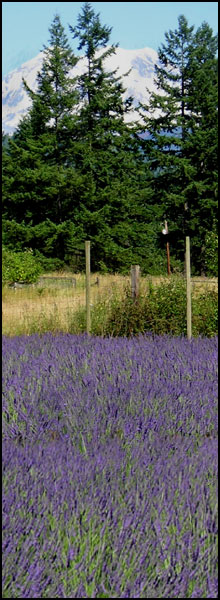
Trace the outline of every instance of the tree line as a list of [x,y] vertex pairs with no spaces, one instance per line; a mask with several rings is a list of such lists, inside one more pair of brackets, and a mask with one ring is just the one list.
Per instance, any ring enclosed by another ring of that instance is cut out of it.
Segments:
[[3,170],[3,243],[8,249],[18,251],[30,248],[42,263],[58,265],[66,264],[75,270],[84,268],[84,240],[91,240],[93,270],[126,272],[132,264],[140,264],[143,273],[163,273],[166,269],[165,239],[162,233],[164,218],[168,221],[172,270],[183,270],[186,235],[190,235],[193,273],[210,273],[216,260],[217,220],[217,130],[218,110],[217,57],[217,37],[206,22],[195,31],[184,16],[179,17],[177,30],[165,32],[165,41],[158,50],[159,61],[155,68],[156,93],[148,91],[148,104],[139,104],[140,122],[126,122],[125,117],[132,109],[133,97],[123,100],[125,88],[117,70],[109,72],[105,68],[105,59],[115,53],[118,44],[109,44],[112,28],[101,24],[100,15],[95,13],[90,4],[85,2],[74,26],[68,25],[72,36],[78,40],[78,48],[86,58],[86,71],[81,75],[73,78],[72,69],[80,59],[74,55],[59,16],[55,16],[49,30],[50,35],[48,45],[43,47],[44,52],[42,66],[37,76],[37,88],[34,92],[23,79],[23,84],[31,100],[31,107],[10,139],[3,134],[2,158]]

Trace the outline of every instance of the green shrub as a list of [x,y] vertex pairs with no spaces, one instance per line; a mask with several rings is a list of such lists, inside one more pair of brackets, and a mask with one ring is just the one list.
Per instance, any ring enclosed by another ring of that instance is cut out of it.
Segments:
[[218,235],[217,231],[211,231],[206,234],[205,243],[205,259],[204,259],[206,271],[207,275],[212,277],[213,276],[218,276]]
[[65,264],[61,259],[57,258],[48,258],[43,255],[40,251],[36,250],[34,252],[34,256],[35,256],[38,262],[41,267],[42,271],[46,273],[46,272],[61,271],[65,268],[65,271],[67,268]]
[[120,299],[116,299],[109,308],[108,314],[105,325],[105,335],[122,336],[129,336],[137,333],[142,330],[144,326],[143,315],[143,300],[141,296],[136,303],[132,302],[130,289],[126,289],[124,296]]
[[159,335],[169,334],[172,335],[178,335],[185,334],[187,330],[186,313],[186,285],[184,279],[175,277],[172,277],[171,279],[155,287],[151,283],[149,293],[145,300],[144,308],[146,317],[145,318],[145,330],[149,330]]
[[27,283],[32,283],[36,282],[39,276],[42,271],[42,269],[39,263],[32,253],[32,250],[27,250],[23,252],[13,252],[3,247],[2,256],[2,283],[12,283],[16,282]]
[[157,334],[162,335],[166,334],[179,335],[186,331],[186,294],[184,281],[180,279],[175,278],[158,286],[153,286],[150,282],[148,292],[140,294],[137,300],[134,303],[131,297],[130,289],[127,289],[124,297],[114,305],[106,325],[106,333],[110,335],[127,336],[134,335],[140,332],[151,331]]
[[[91,335],[104,336],[109,334],[106,327],[108,320],[109,316],[116,306],[116,311],[118,305],[120,302],[119,295],[116,290],[112,294],[111,300],[108,296],[99,300],[94,305],[91,305]],[[81,306],[72,314],[69,310],[68,321],[68,329],[69,333],[76,334],[82,333],[86,331],[86,306]]]
[[192,334],[195,336],[199,335],[207,337],[211,337],[218,334],[218,292],[213,290],[206,293],[202,294],[195,298],[192,298]]
[[[139,297],[134,303],[132,299],[130,291],[128,288],[125,294],[121,299],[116,300],[109,311],[104,330],[104,335],[123,336],[129,336],[150,331],[158,335],[186,335],[187,331],[186,308],[186,281],[182,278],[172,277],[170,280],[157,286],[149,285],[149,292],[145,294],[141,293]],[[218,296],[217,292],[209,292],[200,296],[192,297],[192,335],[195,337],[200,335],[210,337],[218,334]],[[92,332],[99,335],[99,331]]]
[[33,240],[33,227],[29,224],[22,221],[22,223],[18,223],[13,219],[8,220],[3,218],[2,221],[2,242],[5,247],[12,252],[22,252],[28,247],[32,246]]

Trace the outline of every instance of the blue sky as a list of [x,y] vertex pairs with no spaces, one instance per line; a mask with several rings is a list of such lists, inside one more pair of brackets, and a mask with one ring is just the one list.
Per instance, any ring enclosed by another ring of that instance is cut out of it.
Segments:
[[[194,24],[196,30],[205,20],[212,28],[215,35],[217,31],[218,2],[90,2],[96,13],[100,13],[101,23],[113,28],[110,43],[119,43],[120,47],[127,49],[137,49],[147,47],[157,50],[164,41],[164,35],[166,31],[173,30],[178,27],[178,16],[182,14],[187,18],[190,26]],[[3,77],[9,72],[37,55],[48,42],[49,36],[48,30],[56,12],[60,15],[61,20],[73,49],[77,55],[77,40],[72,40],[68,25],[76,26],[77,17],[80,12],[84,2],[2,2],[2,71]]]

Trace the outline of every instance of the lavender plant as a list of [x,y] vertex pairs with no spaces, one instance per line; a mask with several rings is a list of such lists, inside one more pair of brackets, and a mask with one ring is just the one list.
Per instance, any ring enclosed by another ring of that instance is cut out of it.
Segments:
[[217,357],[217,337],[191,339],[153,336],[149,334],[128,339],[46,334],[15,338],[3,338],[3,598],[217,598]]

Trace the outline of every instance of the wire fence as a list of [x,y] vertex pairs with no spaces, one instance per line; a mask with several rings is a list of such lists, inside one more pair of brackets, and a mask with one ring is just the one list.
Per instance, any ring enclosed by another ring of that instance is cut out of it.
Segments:
[[[77,312],[86,310],[86,274],[77,274],[72,276],[41,276],[36,284],[16,284],[9,286],[4,286],[2,297],[2,312],[3,334],[10,335],[17,335],[20,333],[28,334],[31,330],[37,329],[37,324],[46,324],[48,329],[50,321],[57,324],[57,328],[67,332],[69,322],[74,319]],[[91,309],[98,303],[104,301],[110,303],[114,295],[118,294],[122,295],[125,288],[129,282],[129,277],[110,276],[91,274],[90,283],[90,293]]]
[[[2,307],[3,334],[9,335],[28,334],[42,324],[48,329],[49,325],[56,320],[57,328],[68,332],[70,320],[72,323],[78,311],[86,311],[86,274],[64,274],[59,276],[47,275],[41,276],[36,284],[14,284],[10,286],[4,286],[3,292]],[[148,293],[150,282],[155,286],[176,276],[156,277],[150,276],[142,277],[139,271],[134,271],[129,276],[90,274],[90,303],[92,312],[94,306],[104,303],[107,307],[115,297],[123,297],[126,288],[134,299],[138,293]],[[191,279],[192,293],[203,293],[209,290],[218,290],[218,278],[212,278],[196,277]]]

